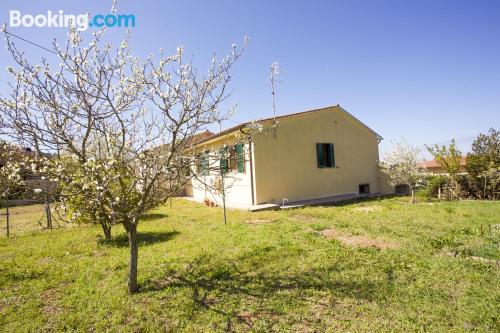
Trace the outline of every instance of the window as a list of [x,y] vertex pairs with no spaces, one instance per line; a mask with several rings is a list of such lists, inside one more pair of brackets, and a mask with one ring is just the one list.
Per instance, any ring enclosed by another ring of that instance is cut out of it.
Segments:
[[229,151],[224,154],[224,158],[221,158],[221,168],[223,168],[223,172],[227,172],[228,170],[232,171],[236,171],[241,173],[245,173],[245,169],[244,146],[242,143],[239,143],[234,146],[230,147],[226,147]]
[[316,144],[317,156],[317,160],[318,168],[331,168],[335,167],[334,147],[333,143],[318,143]]
[[232,149],[229,147],[222,147],[220,150],[220,159],[219,163],[221,175],[227,173],[229,168],[229,164],[230,158],[228,160],[228,154]]
[[243,173],[245,173],[245,161],[243,149],[243,144],[239,143],[235,145],[235,152],[237,164],[238,172]]
[[370,193],[370,185],[368,184],[360,184],[359,187],[359,194],[366,194]]
[[209,175],[209,153],[210,152],[206,151],[202,154],[198,154],[197,157],[197,171],[199,175]]
[[238,161],[235,148],[234,146],[230,148],[229,155],[229,169],[232,171],[236,171],[238,168]]

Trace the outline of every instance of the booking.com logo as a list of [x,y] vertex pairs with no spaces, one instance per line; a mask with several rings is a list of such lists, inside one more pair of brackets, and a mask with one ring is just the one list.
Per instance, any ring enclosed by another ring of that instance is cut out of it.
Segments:
[[70,28],[68,27],[73,26],[79,31],[84,31],[91,27],[101,28],[102,27],[135,27],[135,15],[129,14],[106,14],[108,15],[97,14],[93,16],[86,14],[72,15],[74,14],[65,14],[63,10],[59,10],[56,14],[49,10],[48,9],[47,14],[40,14],[36,15],[24,14],[17,10],[10,10],[10,27],[34,27],[32,26],[41,27]]

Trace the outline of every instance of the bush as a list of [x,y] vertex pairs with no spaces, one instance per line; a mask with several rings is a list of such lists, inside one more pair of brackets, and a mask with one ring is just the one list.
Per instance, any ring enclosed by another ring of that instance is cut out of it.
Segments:
[[469,175],[459,175],[457,180],[461,191],[461,196],[465,198],[482,198],[482,192],[474,178]]
[[432,198],[438,197],[439,189],[440,187],[443,192],[443,189],[448,186],[449,181],[449,177],[445,176],[429,176],[426,180],[426,184],[424,192],[427,197]]

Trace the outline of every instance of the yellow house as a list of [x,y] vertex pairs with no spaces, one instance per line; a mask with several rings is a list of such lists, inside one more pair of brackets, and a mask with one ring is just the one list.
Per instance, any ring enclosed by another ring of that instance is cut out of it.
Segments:
[[[210,136],[198,142],[195,147],[199,163],[194,171],[199,180],[193,180],[186,190],[186,194],[201,202],[211,202],[221,206],[223,192],[225,193],[226,205],[230,207],[245,208],[254,205],[267,203],[281,204],[285,201],[290,204],[301,201],[347,195],[353,195],[373,193],[393,193],[393,189],[381,175],[378,167],[379,157],[378,144],[383,138],[338,105],[329,107],[265,119],[256,122],[247,122]],[[264,130],[255,130],[260,125]],[[208,165],[218,165],[210,169]],[[227,153],[217,155],[223,151]]]

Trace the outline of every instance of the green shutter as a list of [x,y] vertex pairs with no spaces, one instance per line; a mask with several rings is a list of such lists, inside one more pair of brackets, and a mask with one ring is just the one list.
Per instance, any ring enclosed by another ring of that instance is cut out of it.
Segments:
[[235,145],[238,168],[238,172],[239,172],[243,173],[245,170],[244,160],[243,149],[243,144],[239,143]]
[[201,166],[202,164],[202,170],[201,174],[204,175],[209,175],[209,162],[210,164],[209,158],[209,154],[210,153],[206,152],[205,153],[202,157],[202,161]]
[[317,143],[316,145],[317,151],[317,162],[318,168],[323,168],[325,165],[325,160],[323,152],[323,148],[321,143]]
[[335,167],[335,159],[334,150],[334,146],[333,144],[329,144],[329,155],[330,159],[328,160],[330,160],[332,164],[332,165],[330,166]]
[[220,157],[221,155],[220,162],[220,169],[222,174],[223,174],[227,173],[228,169],[228,167],[227,152],[228,148],[226,147],[222,147],[220,150]]

